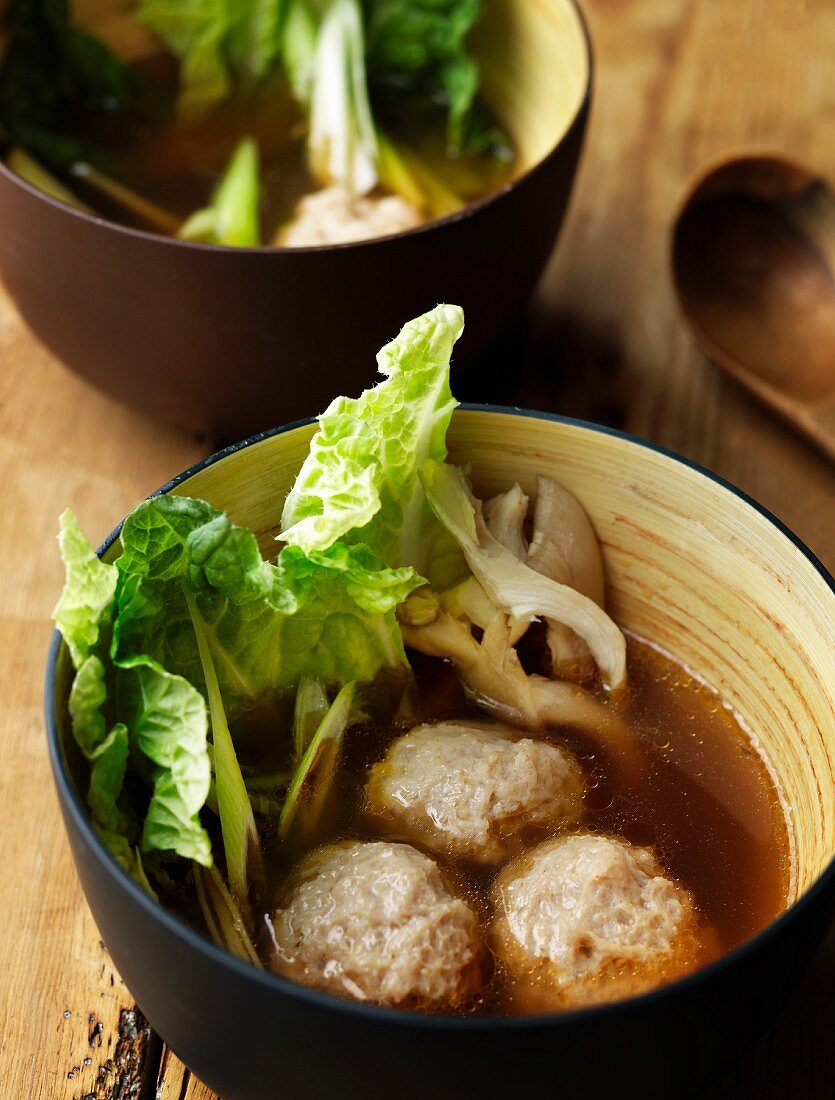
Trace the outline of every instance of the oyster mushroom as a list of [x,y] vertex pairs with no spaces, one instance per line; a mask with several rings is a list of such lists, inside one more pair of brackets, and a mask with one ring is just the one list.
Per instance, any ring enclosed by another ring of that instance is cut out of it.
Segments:
[[435,619],[416,625],[409,621],[409,603],[408,599],[397,612],[405,645],[429,656],[449,659],[456,665],[470,697],[479,708],[506,722],[536,730],[556,726],[570,726],[596,738],[632,772],[639,765],[640,749],[628,724],[579,685],[526,673],[513,646],[511,621],[506,614],[498,611],[478,642],[468,623],[456,618],[439,605]]
[[565,625],[583,638],[592,654],[606,686],[616,691],[626,684],[626,648],[623,634],[616,625],[592,599],[537,572],[521,561],[490,533],[482,514],[480,503],[473,497],[464,475],[456,468],[443,463],[427,462],[422,470],[422,480],[429,503],[438,518],[457,541],[474,575],[495,605],[517,619],[530,622],[539,617]]
[[509,550],[521,561],[525,561],[528,554],[528,543],[524,528],[529,506],[529,499],[517,482],[509,491],[494,496],[483,504],[483,514],[487,528],[494,538]]
[[[573,588],[603,608],[605,599],[605,585],[602,557],[597,537],[587,514],[577,499],[564,487],[552,479],[540,476],[537,480],[537,493],[533,517],[533,536],[525,558],[527,564],[537,572],[559,583]],[[549,621],[547,639],[555,674],[563,678],[586,679],[594,667],[587,643],[562,622]]]

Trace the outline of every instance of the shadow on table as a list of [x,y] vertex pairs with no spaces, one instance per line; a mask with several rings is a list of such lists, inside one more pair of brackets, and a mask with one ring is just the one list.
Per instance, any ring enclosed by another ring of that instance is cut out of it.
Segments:
[[626,402],[622,396],[623,381],[620,352],[615,341],[569,314],[560,313],[543,317],[528,317],[518,323],[476,363],[453,378],[453,390],[460,401],[505,404],[558,413],[622,428],[626,414]]

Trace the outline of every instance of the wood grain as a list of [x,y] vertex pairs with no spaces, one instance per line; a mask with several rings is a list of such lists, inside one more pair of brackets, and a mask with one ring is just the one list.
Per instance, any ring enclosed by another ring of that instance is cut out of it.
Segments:
[[97,394],[70,375],[32,340],[3,298],[0,307],[0,495],[4,520],[0,526],[0,639],[3,667],[4,703],[0,720],[3,754],[0,770],[0,836],[3,840],[0,918],[4,941],[0,1001],[0,1096],[21,1100],[92,1096],[99,1100],[131,1096],[120,1084],[126,1073],[139,1082],[143,1066],[117,1066],[113,1060],[120,1041],[120,1016],[134,1004],[112,967],[85,904],[72,867],[49,774],[43,730],[41,688],[52,606],[60,589],[62,572],[55,543],[56,515],[70,503],[92,538],[102,538],[133,503],[200,455],[200,445],[144,421]]
[[[835,568],[835,472],[698,354],[676,312],[668,265],[669,226],[686,181],[704,162],[744,144],[782,148],[835,178],[835,4],[824,0],[583,0],[595,44],[597,85],[589,138],[565,232],[530,316],[483,365],[457,384],[463,396],[556,409],[625,427],[685,454],[738,484],[792,526],[831,568]],[[0,1095],[15,1100],[135,1097],[145,1066],[128,1082],[97,1080],[119,1042],[120,1013],[134,1006],[103,951],[75,879],[48,773],[41,718],[41,679],[51,610],[61,583],[53,542],[57,513],[71,503],[89,534],[102,537],[137,499],[197,458],[206,445],[154,426],[93,392],[62,369],[25,332],[5,300],[0,305],[0,643],[5,697],[0,719],[0,836],[3,840],[0,918],[4,943],[0,1000]],[[835,1052],[832,1048],[835,935],[814,970],[772,1031],[711,1094],[711,1100],[776,1100],[792,1094],[811,1100],[835,1095]],[[169,1053],[160,1064],[155,1091],[160,1100],[212,1100]],[[147,1066],[157,1069],[151,1043]]]

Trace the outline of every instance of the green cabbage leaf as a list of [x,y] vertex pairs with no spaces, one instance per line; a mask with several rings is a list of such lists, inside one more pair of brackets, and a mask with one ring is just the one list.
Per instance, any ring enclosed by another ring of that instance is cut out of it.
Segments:
[[[90,766],[87,796],[94,825],[120,861],[140,878],[135,840],[141,851],[168,850],[210,866],[212,849],[197,816],[208,794],[210,771],[207,748],[205,706],[199,692],[181,677],[173,676],[143,654],[110,663],[110,653],[118,583],[118,567],[101,562],[81,532],[74,515],[68,510],[61,518],[59,544],[66,571],[65,585],[53,617],[67,644],[76,671],[68,703],[73,736]],[[147,775],[152,787],[141,833],[120,800],[132,746],[147,762]]]
[[385,380],[356,399],[337,397],[319,419],[319,428],[283,510],[281,539],[309,555],[326,552],[338,541],[368,546],[391,569],[411,566],[439,590],[449,587],[470,572],[456,543],[436,519],[428,503],[419,474],[426,460],[443,461],[447,455],[446,434],[456,404],[449,386],[450,359],[454,345],[463,330],[463,311],[457,306],[441,305],[405,325],[396,339],[384,347],[377,356],[378,368]]
[[119,660],[134,652],[147,653],[165,667],[202,686],[203,675],[184,587],[192,593],[204,625],[225,708],[230,714],[250,709],[294,688],[306,672],[335,687],[351,680],[371,681],[381,669],[407,665],[394,609],[422,580],[413,568],[388,569],[366,546],[339,544],[307,554],[294,545],[284,549],[275,564],[263,560],[255,536],[203,501],[174,496],[160,496],[141,503],[127,519],[122,532],[123,553],[117,563],[119,573],[118,614],[114,628],[114,653]]
[[180,110],[186,114],[198,114],[210,109],[241,87],[245,88],[269,74],[275,63],[280,45],[280,24],[284,0],[141,0],[137,12],[139,20],[160,38],[173,55],[180,60]]
[[466,37],[481,15],[482,0],[363,0],[367,27],[367,68],[372,95],[377,99],[392,98],[414,102],[416,97],[432,104],[439,104],[446,110],[448,139],[454,149],[461,150],[468,146],[467,136],[474,131],[473,112],[479,85],[479,66],[467,48]]

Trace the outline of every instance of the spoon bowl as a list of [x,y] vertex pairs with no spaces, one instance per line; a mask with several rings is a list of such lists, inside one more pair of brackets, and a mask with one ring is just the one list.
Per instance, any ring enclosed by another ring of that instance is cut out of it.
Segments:
[[835,460],[835,195],[827,180],[800,164],[777,154],[747,154],[724,158],[699,176],[687,194],[675,222],[672,243],[673,276],[682,310],[702,350]]

